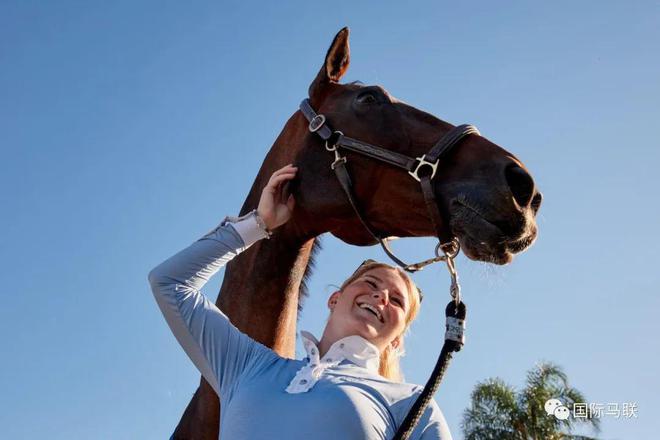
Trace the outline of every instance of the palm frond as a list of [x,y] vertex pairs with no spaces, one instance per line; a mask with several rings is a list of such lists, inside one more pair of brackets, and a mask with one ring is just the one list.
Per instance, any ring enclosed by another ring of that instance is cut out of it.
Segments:
[[533,439],[556,440],[598,440],[594,438],[570,433],[575,425],[586,423],[597,432],[600,428],[598,419],[588,412],[586,418],[572,418],[561,420],[545,412],[545,401],[554,398],[558,399],[573,412],[575,403],[586,403],[585,397],[577,389],[570,387],[567,376],[559,365],[549,362],[540,362],[526,374],[525,387],[518,392],[499,378],[492,378],[477,384],[471,395],[471,406],[464,412],[461,426],[466,440],[528,440]]
[[465,411],[461,425],[464,432],[466,440],[496,440],[503,439],[512,440],[519,439],[524,440],[526,437],[516,436],[514,427],[517,423],[518,415],[515,390],[498,378],[494,378],[478,384],[471,395],[472,404],[470,408]]

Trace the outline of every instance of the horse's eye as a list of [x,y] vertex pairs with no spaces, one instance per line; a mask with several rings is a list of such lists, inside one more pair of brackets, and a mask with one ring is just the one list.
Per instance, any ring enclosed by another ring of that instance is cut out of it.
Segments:
[[374,103],[377,101],[374,95],[370,93],[365,93],[357,97],[357,102],[363,104],[369,104]]

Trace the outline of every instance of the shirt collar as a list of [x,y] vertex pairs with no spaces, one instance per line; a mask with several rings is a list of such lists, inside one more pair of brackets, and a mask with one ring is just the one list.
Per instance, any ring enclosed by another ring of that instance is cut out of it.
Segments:
[[319,341],[310,333],[304,330],[300,332],[303,345],[311,362],[337,363],[344,359],[346,359],[359,366],[378,374],[380,362],[380,353],[377,347],[361,336],[355,335],[345,337],[335,342],[321,359],[319,359]]

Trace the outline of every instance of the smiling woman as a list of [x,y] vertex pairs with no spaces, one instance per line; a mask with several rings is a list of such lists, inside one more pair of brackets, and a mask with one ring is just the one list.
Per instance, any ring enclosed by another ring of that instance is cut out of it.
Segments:
[[[201,289],[220,268],[257,241],[271,236],[271,231],[289,221],[296,201],[284,188],[296,175],[298,168],[288,165],[273,174],[262,192],[258,208],[243,217],[227,219],[203,237],[153,269],[148,276],[156,300],[172,331],[189,357],[222,400],[220,437],[224,439],[254,438],[321,439],[352,438],[391,439],[420,395],[421,387],[401,382],[397,359],[403,344],[403,334],[419,309],[420,293],[408,276],[399,269],[385,264],[372,262],[360,266],[327,301],[331,314],[320,342],[307,332],[301,333],[307,357],[301,360],[285,358],[238,330],[220,310],[201,293]],[[444,416],[433,401],[427,408],[410,438],[426,440],[451,440]],[[261,423],[253,423],[256,414]]]
[[[327,302],[332,312],[321,341],[321,348],[326,347],[333,334],[348,334],[352,331],[362,332],[368,338],[378,331],[380,353],[379,374],[389,379],[397,381],[403,380],[399,365],[399,359],[403,352],[403,335],[418,314],[421,299],[420,292],[410,277],[401,269],[371,260],[364,263],[347,279],[342,284],[339,290],[333,293]],[[377,321],[374,325],[368,325],[369,321],[363,319],[373,315]],[[344,305],[351,301],[353,295],[355,304]],[[357,319],[353,319],[351,312],[357,315]],[[387,343],[388,335],[391,342]]]

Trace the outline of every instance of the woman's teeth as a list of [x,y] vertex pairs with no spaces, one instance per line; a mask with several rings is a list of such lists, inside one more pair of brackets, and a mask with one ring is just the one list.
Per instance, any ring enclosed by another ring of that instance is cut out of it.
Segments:
[[359,307],[363,309],[369,310],[371,312],[376,316],[378,320],[382,322],[382,316],[380,312],[378,309],[371,305],[367,303],[361,303],[363,304],[358,304]]

